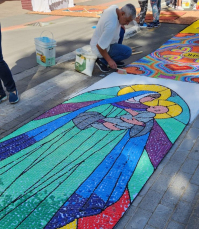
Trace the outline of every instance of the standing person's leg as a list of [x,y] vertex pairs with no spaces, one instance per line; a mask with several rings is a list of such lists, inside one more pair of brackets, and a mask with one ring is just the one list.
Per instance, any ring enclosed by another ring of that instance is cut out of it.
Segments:
[[[15,103],[19,101],[15,83],[13,79],[12,74],[6,62],[4,61],[2,53],[1,38],[1,24],[0,27],[0,81],[2,80],[4,85],[6,89],[9,93],[9,100],[11,103]],[[1,97],[6,95],[3,89],[1,82],[0,83],[0,95]]]
[[161,0],[151,0],[151,4],[153,16],[153,22],[150,23],[147,27],[147,28],[151,28],[158,27],[160,25],[159,22],[160,6],[161,8],[160,3],[162,2],[158,2]]
[[158,0],[157,4],[158,12],[157,21],[159,24],[159,18],[161,10],[161,0]]
[[184,8],[182,6],[182,0],[178,0],[177,6],[176,9],[179,10],[184,10]]
[[173,0],[173,7],[176,8],[177,6],[177,0]]
[[1,76],[3,75],[2,69],[3,70],[1,67],[4,63],[3,60],[2,52],[1,43],[1,27],[0,25],[0,102],[4,101],[4,99],[5,101],[7,97],[3,88],[1,80]]
[[139,1],[140,9],[141,7],[140,16],[140,25],[143,25],[145,21],[146,14],[148,6],[148,0],[146,1]]
[[159,17],[158,16],[158,5],[157,7],[158,0],[151,0],[151,4],[153,16],[153,22],[156,22],[157,21]]
[[195,10],[196,10],[197,0],[192,0],[192,9]]

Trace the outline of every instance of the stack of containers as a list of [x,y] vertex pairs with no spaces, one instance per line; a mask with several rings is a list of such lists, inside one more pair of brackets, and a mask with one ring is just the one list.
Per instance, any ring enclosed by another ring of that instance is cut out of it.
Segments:
[[47,37],[43,37],[41,36],[44,31],[43,31],[40,36],[40,37],[33,39],[35,40],[36,52],[36,57],[37,63],[43,66],[51,66],[55,65],[55,60],[56,52],[55,48],[56,46],[56,42],[53,38],[53,34],[51,33],[52,34],[52,38]]

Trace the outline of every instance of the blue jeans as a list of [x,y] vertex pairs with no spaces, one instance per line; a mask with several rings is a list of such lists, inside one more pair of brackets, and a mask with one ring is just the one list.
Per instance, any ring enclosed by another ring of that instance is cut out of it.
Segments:
[[151,4],[153,15],[153,22],[155,22],[159,21],[159,17],[161,9],[161,0],[151,0]]
[[[120,35],[120,37],[118,43],[112,44],[110,46],[110,50],[108,52],[109,56],[116,62],[118,62],[128,58],[131,56],[132,52],[131,48],[125,45],[122,45],[123,37],[124,39],[124,34],[125,32],[123,28],[121,28]],[[109,64],[107,62],[104,58],[100,58],[100,59],[105,65]]]
[[14,81],[10,70],[7,64],[3,59],[1,43],[1,24],[0,27],[0,95],[4,96],[5,94],[5,92],[2,86],[2,81],[5,87],[8,92],[12,92],[16,90],[16,86]]

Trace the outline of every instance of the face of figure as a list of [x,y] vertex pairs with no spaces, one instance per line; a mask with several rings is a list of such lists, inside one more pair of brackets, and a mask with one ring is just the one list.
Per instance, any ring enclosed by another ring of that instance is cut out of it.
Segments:
[[147,107],[147,111],[152,112],[156,114],[162,114],[168,112],[168,108],[164,106],[152,106],[148,108]]
[[126,17],[125,12],[121,12],[121,15],[119,17],[119,21],[120,25],[128,25],[133,19],[133,17],[132,16]]

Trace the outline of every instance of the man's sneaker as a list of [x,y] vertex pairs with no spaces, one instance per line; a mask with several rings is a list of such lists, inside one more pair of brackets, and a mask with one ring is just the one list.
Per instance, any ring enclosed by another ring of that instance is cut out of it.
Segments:
[[118,68],[124,67],[125,65],[125,63],[121,61],[117,61],[116,63]]
[[148,24],[147,28],[150,29],[159,27],[160,25],[159,21],[155,22],[151,22],[150,24]]
[[18,94],[17,90],[13,92],[10,92],[9,95],[9,102],[12,104],[14,104],[18,102],[19,100]]
[[176,10],[180,10],[183,11],[185,9],[181,6],[176,6]]
[[139,24],[140,28],[147,28],[147,24],[145,23],[141,23]]
[[103,63],[102,62],[99,58],[96,60],[96,64],[102,72],[109,72],[109,68]]
[[4,95],[0,95],[0,103],[6,100],[7,98],[6,94]]
[[160,21],[159,23],[159,19],[156,23],[156,27],[157,27],[161,26]]

